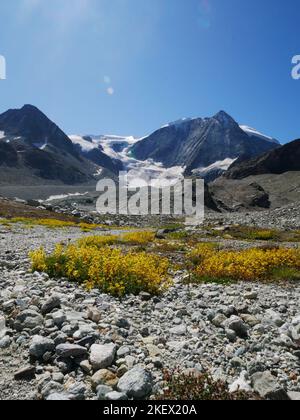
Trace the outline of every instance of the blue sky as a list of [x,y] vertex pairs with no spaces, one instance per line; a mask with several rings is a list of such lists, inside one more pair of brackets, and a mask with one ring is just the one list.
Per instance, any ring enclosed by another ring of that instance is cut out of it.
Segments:
[[169,122],[182,117],[211,116],[223,108],[241,123],[250,125],[284,141],[300,137],[299,101],[300,97],[300,80],[296,81],[291,78],[292,57],[300,53],[300,0],[50,0],[13,0],[0,2],[0,54],[7,58],[7,80],[0,82],[0,112],[29,103],[35,104],[68,133],[120,134],[142,136]]

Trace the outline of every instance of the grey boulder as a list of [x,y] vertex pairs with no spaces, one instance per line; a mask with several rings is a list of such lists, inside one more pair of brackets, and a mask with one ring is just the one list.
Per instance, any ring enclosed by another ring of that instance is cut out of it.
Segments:
[[34,336],[32,340],[30,345],[29,352],[31,356],[36,358],[39,359],[43,357],[45,353],[52,352],[53,352],[55,348],[55,344],[53,340],[40,336]]
[[86,355],[88,350],[84,347],[77,345],[71,344],[65,343],[67,344],[61,344],[56,347],[56,353],[59,357],[64,358],[69,358],[74,357],[74,358]]
[[259,372],[254,374],[251,378],[252,386],[255,392],[257,392],[262,398],[270,400],[289,400],[287,393],[278,383],[276,379],[270,372],[266,371],[267,372]]
[[118,385],[118,390],[126,394],[129,398],[140,399],[145,398],[150,395],[153,387],[153,380],[151,374],[141,367],[135,367],[129,371],[119,380]]

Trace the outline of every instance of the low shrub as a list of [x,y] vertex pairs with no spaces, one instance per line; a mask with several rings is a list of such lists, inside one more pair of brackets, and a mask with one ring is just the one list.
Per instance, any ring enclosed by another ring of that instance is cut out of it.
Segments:
[[171,283],[168,273],[169,267],[169,263],[167,259],[145,253],[132,252],[125,254],[119,249],[114,249],[105,245],[100,242],[93,242],[88,237],[85,243],[82,239],[78,243],[66,246],[58,245],[52,254],[47,255],[44,249],[42,248],[30,253],[33,271],[47,272],[50,277],[58,278],[63,277],[67,278],[71,281],[77,282],[85,285],[89,288],[99,288],[103,293],[107,293],[120,297],[127,294],[138,294],[143,291],[156,295],[161,293],[167,289]]
[[207,373],[189,373],[172,372],[166,371],[164,374],[165,389],[162,395],[156,396],[155,400],[184,401],[204,401],[208,400],[211,401],[254,400],[260,400],[260,397],[256,394],[239,391],[232,393],[229,392],[227,383],[220,381],[216,381]]
[[102,248],[103,246],[116,244],[119,240],[119,237],[115,235],[100,235],[96,236],[88,236],[80,239],[76,242],[79,247],[89,247]]
[[[196,266],[193,270],[193,274],[198,281],[211,279],[223,282],[227,280],[232,280],[236,281],[243,280],[249,281],[264,280],[280,280],[280,272],[285,274],[293,270],[293,274],[300,272],[300,250],[296,249],[277,248],[271,249],[262,249],[256,248],[240,251],[236,251],[220,250],[206,245],[202,245],[194,250],[190,255],[190,259],[194,262],[196,262]],[[285,275],[283,280],[286,280]]]
[[255,231],[249,233],[249,239],[265,241],[270,241],[276,239],[276,232],[272,230],[256,230],[258,231],[253,230]]
[[154,232],[146,231],[142,231],[140,232],[135,232],[123,234],[121,238],[122,241],[128,244],[135,245],[145,245],[154,241],[155,239],[155,234]]

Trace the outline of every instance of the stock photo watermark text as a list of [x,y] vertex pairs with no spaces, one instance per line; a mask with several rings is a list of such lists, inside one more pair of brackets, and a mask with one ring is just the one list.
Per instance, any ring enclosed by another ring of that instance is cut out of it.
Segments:
[[300,55],[295,55],[292,59],[292,64],[295,66],[292,69],[292,78],[295,80],[300,80]]
[[97,185],[97,190],[100,194],[97,203],[97,212],[100,214],[116,214],[134,216],[163,215],[169,215],[186,216],[186,223],[193,224],[203,223],[204,218],[204,200],[205,190],[204,181],[200,179],[192,179],[188,178],[182,179],[177,182],[171,181],[167,179],[155,179],[147,180],[140,178],[131,179],[126,172],[120,172],[118,183],[111,179],[104,179],[99,181]]
[[4,56],[0,54],[0,80],[5,80],[6,78],[6,60]]

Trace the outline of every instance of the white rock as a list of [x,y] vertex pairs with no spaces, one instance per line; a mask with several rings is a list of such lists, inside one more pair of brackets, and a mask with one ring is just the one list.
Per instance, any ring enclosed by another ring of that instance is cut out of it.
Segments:
[[0,316],[0,339],[2,339],[6,334],[7,329],[6,328],[6,322],[4,317],[2,316]]
[[229,388],[229,392],[232,393],[239,391],[251,392],[253,390],[252,389],[248,375],[246,371],[243,371],[238,379],[233,382],[230,386]]
[[94,370],[104,369],[111,366],[115,358],[116,354],[117,348],[115,344],[112,343],[110,344],[101,345],[95,344],[91,346],[90,361],[92,366]]

